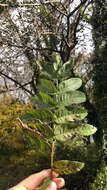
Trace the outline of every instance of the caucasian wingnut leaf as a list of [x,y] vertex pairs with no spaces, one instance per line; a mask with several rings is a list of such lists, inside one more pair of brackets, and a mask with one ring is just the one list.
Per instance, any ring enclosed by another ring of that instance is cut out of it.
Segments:
[[54,170],[55,172],[60,174],[61,175],[66,175],[78,172],[84,167],[84,163],[76,161],[63,160],[59,160],[59,161],[54,162]]

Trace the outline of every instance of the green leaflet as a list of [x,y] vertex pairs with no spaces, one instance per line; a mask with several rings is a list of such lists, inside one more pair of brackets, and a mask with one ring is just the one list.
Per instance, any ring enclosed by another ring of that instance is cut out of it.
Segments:
[[66,123],[68,121],[75,121],[73,120],[73,116],[72,112],[71,112],[66,109],[62,110],[55,111],[57,112],[54,114],[56,114],[56,118],[55,122],[58,123]]
[[55,103],[51,96],[47,95],[49,94],[43,93],[39,93],[37,96],[36,94],[32,100],[33,103],[39,106],[38,107],[38,108],[43,109],[50,109],[54,107],[55,107]]
[[61,67],[58,69],[58,78],[61,79],[68,78],[69,75],[70,77],[72,64],[71,61],[67,61],[67,62],[59,66]]
[[62,73],[70,70],[71,69],[72,61],[71,60],[69,61],[65,62],[67,63],[62,64],[61,68],[59,69],[63,72]]
[[56,127],[54,133],[55,134],[54,139],[59,140],[57,141],[61,141],[63,142],[70,139],[72,140],[72,138],[74,134],[84,136],[89,136],[95,133],[97,129],[93,126],[88,124],[83,124],[85,125],[80,124],[67,123],[60,125],[56,125]]
[[57,90],[54,84],[52,84],[54,83],[49,80],[45,79],[39,79],[37,86],[38,89],[43,92],[48,93],[53,93],[57,92]]
[[40,75],[42,77],[40,78],[50,79],[50,81],[52,77],[51,74],[45,71],[41,71]]
[[52,129],[48,124],[42,123],[34,123],[36,124],[30,123],[29,126],[35,129],[43,134],[48,137],[52,137],[54,134]]
[[27,113],[20,118],[25,122],[30,122],[30,124],[33,120],[33,122],[36,121],[40,120],[45,122],[50,121],[54,120],[53,119],[53,115],[52,112],[48,111],[49,110],[39,109],[33,109],[28,113]]
[[69,111],[71,111],[71,112],[74,117],[74,119],[79,120],[83,120],[88,114],[87,110],[81,107],[75,107],[77,106],[73,107],[75,106],[69,106],[71,107],[67,107],[65,108]]
[[45,179],[43,184],[41,185],[39,189],[42,190],[46,190],[46,189],[51,182],[53,180],[50,178],[46,178],[48,179]]
[[56,72],[54,73],[55,72],[51,73],[45,71],[41,71],[40,75],[42,79],[43,78],[51,80],[57,80],[57,73]]
[[74,136],[74,131],[70,128],[69,128],[67,124],[63,125],[56,125],[56,127],[54,133],[55,134],[54,139],[60,141],[64,142],[65,141],[68,139],[72,138],[73,134]]
[[84,119],[87,115],[88,114],[86,109],[82,108],[74,107],[65,107],[67,108],[60,109],[55,112],[56,116],[56,121],[55,119],[56,123],[66,123],[68,120],[68,122],[71,121],[80,120]]
[[53,69],[54,67],[55,72],[59,70],[61,68],[62,64],[62,62],[59,56],[57,55],[56,54],[55,60],[53,64]]
[[75,128],[75,132],[80,134],[81,135],[85,136],[89,136],[93,134],[97,131],[97,128],[91,125],[87,124],[84,124],[80,126],[76,129]]
[[37,137],[35,140],[35,137],[30,135],[29,134],[31,133],[27,134],[25,133],[26,136],[24,138],[26,139],[27,143],[33,147],[39,146],[40,148],[40,143]]
[[76,161],[63,160],[59,160],[59,161],[54,162],[54,171],[60,174],[61,175],[66,175],[78,172],[84,167],[84,163]]
[[[51,148],[49,143],[47,143],[49,142],[45,140],[39,136],[35,136],[32,132],[27,133],[26,131],[25,133],[25,137],[24,137],[29,146],[36,149],[36,152],[40,152],[46,150],[48,152],[50,151],[50,147]],[[39,150],[38,148],[39,146]]]
[[48,63],[42,62],[41,61],[37,63],[42,67],[42,70],[40,74],[41,77],[47,79],[54,80],[52,79],[57,79],[57,77],[56,72],[53,71],[53,67],[52,66],[47,64]]
[[59,89],[62,93],[70,91],[72,91],[76,90],[81,87],[82,83],[82,80],[78,78],[70,78],[72,79],[65,80],[59,84]]
[[77,104],[82,103],[86,101],[86,97],[84,93],[79,91],[71,91],[69,92],[56,94],[55,99],[56,102],[59,107],[62,106],[62,107],[71,105],[72,104]]
[[52,66],[48,64],[47,63],[42,61],[38,61],[38,65],[40,65],[40,68],[41,66],[43,70],[47,72],[52,73]]

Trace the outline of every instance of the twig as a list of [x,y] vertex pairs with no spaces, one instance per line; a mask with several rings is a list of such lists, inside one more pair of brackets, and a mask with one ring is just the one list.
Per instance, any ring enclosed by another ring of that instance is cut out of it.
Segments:
[[17,119],[21,124],[22,128],[23,128],[35,133],[36,135],[41,137],[44,138],[46,137],[43,135],[38,131],[29,127],[28,126],[28,125],[23,123],[20,118],[17,118]]

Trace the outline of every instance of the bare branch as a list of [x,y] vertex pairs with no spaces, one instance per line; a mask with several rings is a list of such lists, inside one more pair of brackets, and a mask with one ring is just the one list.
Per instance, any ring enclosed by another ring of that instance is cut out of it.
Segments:
[[1,89],[0,87],[0,94],[8,92],[17,90],[26,86],[32,83],[32,81],[27,83],[26,83],[18,87],[14,88],[10,88],[6,87],[6,89]]
[[30,95],[34,95],[31,91],[25,88],[24,87],[24,86],[17,81],[6,74],[1,71],[0,70],[0,75],[1,75],[12,81],[18,85],[21,87],[19,88],[21,88],[25,91],[29,93]]

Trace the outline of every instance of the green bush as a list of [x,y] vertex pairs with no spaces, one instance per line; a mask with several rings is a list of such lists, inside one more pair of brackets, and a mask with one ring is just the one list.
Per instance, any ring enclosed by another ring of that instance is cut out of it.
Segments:
[[105,163],[103,163],[103,165],[102,163],[100,167],[97,171],[97,174],[95,179],[93,183],[90,185],[90,189],[93,190],[107,190],[107,167]]

